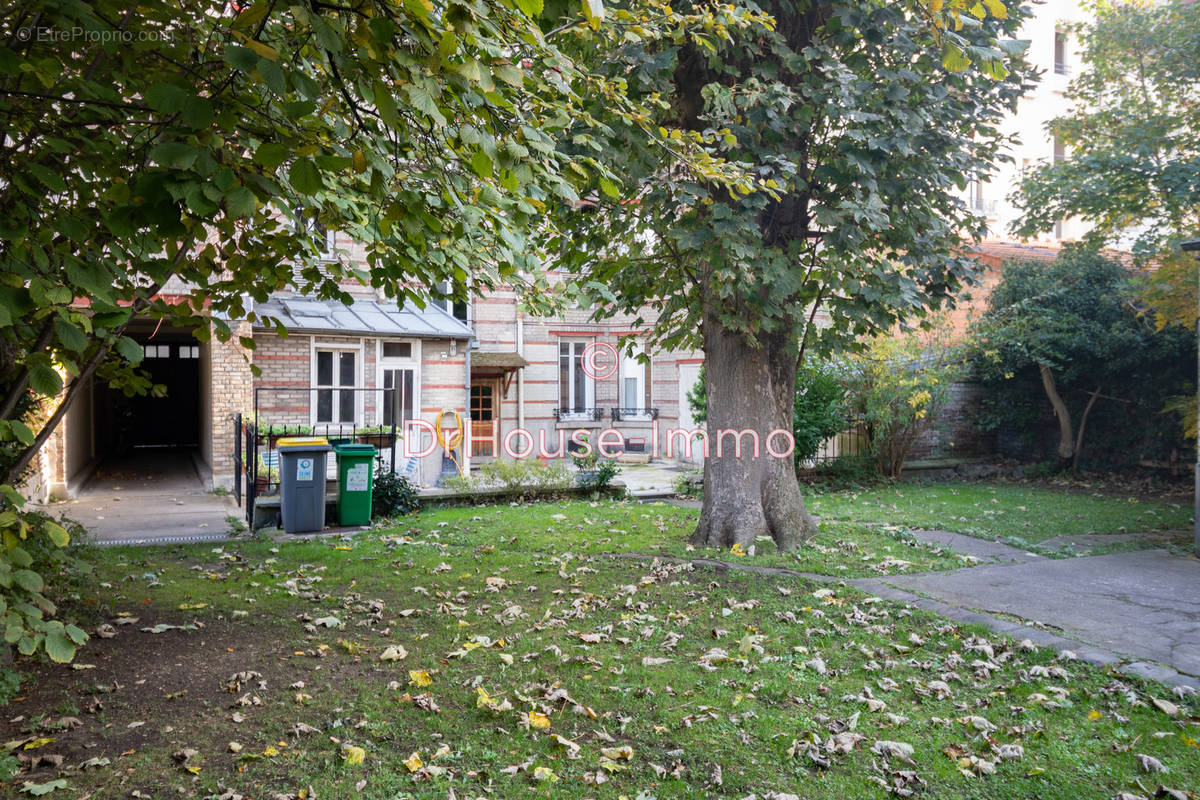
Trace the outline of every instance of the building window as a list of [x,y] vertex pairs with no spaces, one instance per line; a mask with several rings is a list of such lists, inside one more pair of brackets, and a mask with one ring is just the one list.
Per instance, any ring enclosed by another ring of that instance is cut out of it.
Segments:
[[1070,67],[1068,61],[1068,44],[1067,33],[1060,29],[1055,31],[1054,40],[1054,70],[1055,74],[1064,75],[1070,75]]
[[383,358],[388,359],[412,359],[413,347],[412,342],[383,342]]
[[380,381],[383,390],[380,394],[379,403],[382,412],[379,418],[381,424],[387,428],[393,425],[402,430],[415,416],[415,401],[417,386],[417,367],[414,341],[384,341],[381,346]]
[[1055,165],[1059,164],[1066,160],[1066,156],[1065,145],[1060,136],[1055,135],[1053,139],[1053,161]]
[[143,346],[144,354],[144,358],[148,359],[163,358],[171,358],[171,347],[168,345],[157,345],[149,344]]
[[651,405],[651,374],[650,363],[642,361],[640,357],[643,352],[639,346],[630,353],[623,354],[621,363],[620,402],[622,418],[649,416]]
[[560,414],[567,416],[584,416],[594,405],[594,379],[585,370],[583,366],[584,349],[590,344],[592,340],[561,340],[560,344],[559,363],[559,376]]
[[1060,240],[1064,238],[1064,222],[1060,220],[1055,223],[1055,239]]
[[312,238],[318,259],[322,261],[337,261],[336,248],[336,237],[334,232],[330,230],[314,216],[307,214],[304,209],[296,209],[297,233],[309,232]]
[[414,418],[414,401],[415,371],[410,368],[384,368],[383,373],[384,396],[382,425],[386,427],[394,425],[398,429],[405,429],[406,425]]
[[976,179],[969,182],[968,190],[968,200],[970,209],[975,212],[983,212],[985,208],[983,185],[982,181]]
[[356,419],[356,393],[353,389],[357,382],[357,352],[349,350],[316,350],[316,423],[354,423]]
[[179,358],[184,359],[199,359],[199,347],[196,345],[183,345],[179,347]]
[[466,323],[469,319],[469,303],[464,300],[459,300],[452,296],[453,288],[448,281],[443,281],[438,285],[437,290],[440,297],[435,297],[433,301],[434,305],[442,309],[459,321]]

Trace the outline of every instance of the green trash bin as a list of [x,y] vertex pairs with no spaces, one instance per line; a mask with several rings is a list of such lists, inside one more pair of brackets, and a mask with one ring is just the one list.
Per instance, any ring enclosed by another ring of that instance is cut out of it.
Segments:
[[373,483],[373,464],[377,451],[375,446],[367,444],[338,443],[333,445],[338,465],[338,514],[339,524],[343,526],[365,525],[370,523],[372,507]]

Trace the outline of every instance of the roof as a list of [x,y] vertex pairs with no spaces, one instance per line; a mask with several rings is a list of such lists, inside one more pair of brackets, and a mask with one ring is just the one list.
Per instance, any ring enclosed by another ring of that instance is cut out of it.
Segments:
[[473,351],[471,355],[471,370],[480,369],[517,369],[528,366],[529,362],[517,352],[505,352]]
[[420,310],[410,299],[401,307],[395,303],[364,299],[347,303],[311,299],[302,297],[273,297],[267,301],[255,304],[254,311],[258,319],[254,327],[261,330],[274,329],[271,325],[264,324],[264,318],[275,318],[291,332],[325,333],[335,335],[364,335],[449,339],[471,339],[475,335],[468,326],[433,303]]

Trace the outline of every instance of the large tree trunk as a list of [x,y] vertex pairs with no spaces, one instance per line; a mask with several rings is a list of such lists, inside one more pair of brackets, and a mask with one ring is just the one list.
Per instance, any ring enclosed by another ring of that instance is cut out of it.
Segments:
[[1070,412],[1065,402],[1058,391],[1055,378],[1050,367],[1042,363],[1039,367],[1040,375],[1044,390],[1052,406],[1059,424],[1059,443],[1057,449],[1057,454],[1060,464],[1065,468],[1072,460],[1075,450],[1075,440]]
[[[736,544],[748,549],[759,536],[769,536],[780,550],[790,549],[816,534],[816,523],[804,507],[790,451],[785,458],[771,457],[766,448],[772,430],[792,431],[797,354],[795,344],[784,337],[765,338],[761,347],[750,347],[741,335],[726,330],[713,313],[705,312],[704,339],[709,454],[704,464],[704,496],[701,517],[691,540],[694,544],[726,549]],[[756,457],[750,436],[742,437],[742,456],[735,455],[735,434],[724,435],[718,456],[718,432],[723,431],[755,431],[761,444]],[[783,436],[773,437],[772,444],[777,453],[788,448]]]

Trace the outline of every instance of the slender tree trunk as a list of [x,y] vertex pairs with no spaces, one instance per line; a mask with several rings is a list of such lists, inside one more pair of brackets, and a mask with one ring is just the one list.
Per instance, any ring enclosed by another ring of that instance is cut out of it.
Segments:
[[1064,467],[1072,460],[1075,452],[1075,441],[1069,409],[1059,393],[1053,373],[1049,366],[1041,363],[1039,370],[1044,390],[1052,406],[1059,424],[1059,443],[1057,449],[1057,455],[1060,462]]
[[[778,459],[767,452],[768,438],[776,452],[788,449],[785,436],[770,437],[772,430],[792,431],[797,354],[795,344],[784,337],[767,338],[759,348],[750,347],[741,335],[724,329],[715,314],[705,311],[704,338],[709,454],[704,466],[704,498],[700,519],[691,539],[694,544],[726,548],[736,544],[748,549],[759,536],[769,536],[780,550],[790,549],[816,534],[816,522],[805,510],[791,454]],[[740,457],[734,452],[738,434],[744,431],[757,434],[760,449],[756,457],[751,433],[741,436],[742,450]]]
[[1077,473],[1078,469],[1084,434],[1089,414],[1100,395],[1103,386],[1097,386],[1088,401],[1081,416],[1075,441],[1072,465],[1072,474]]

